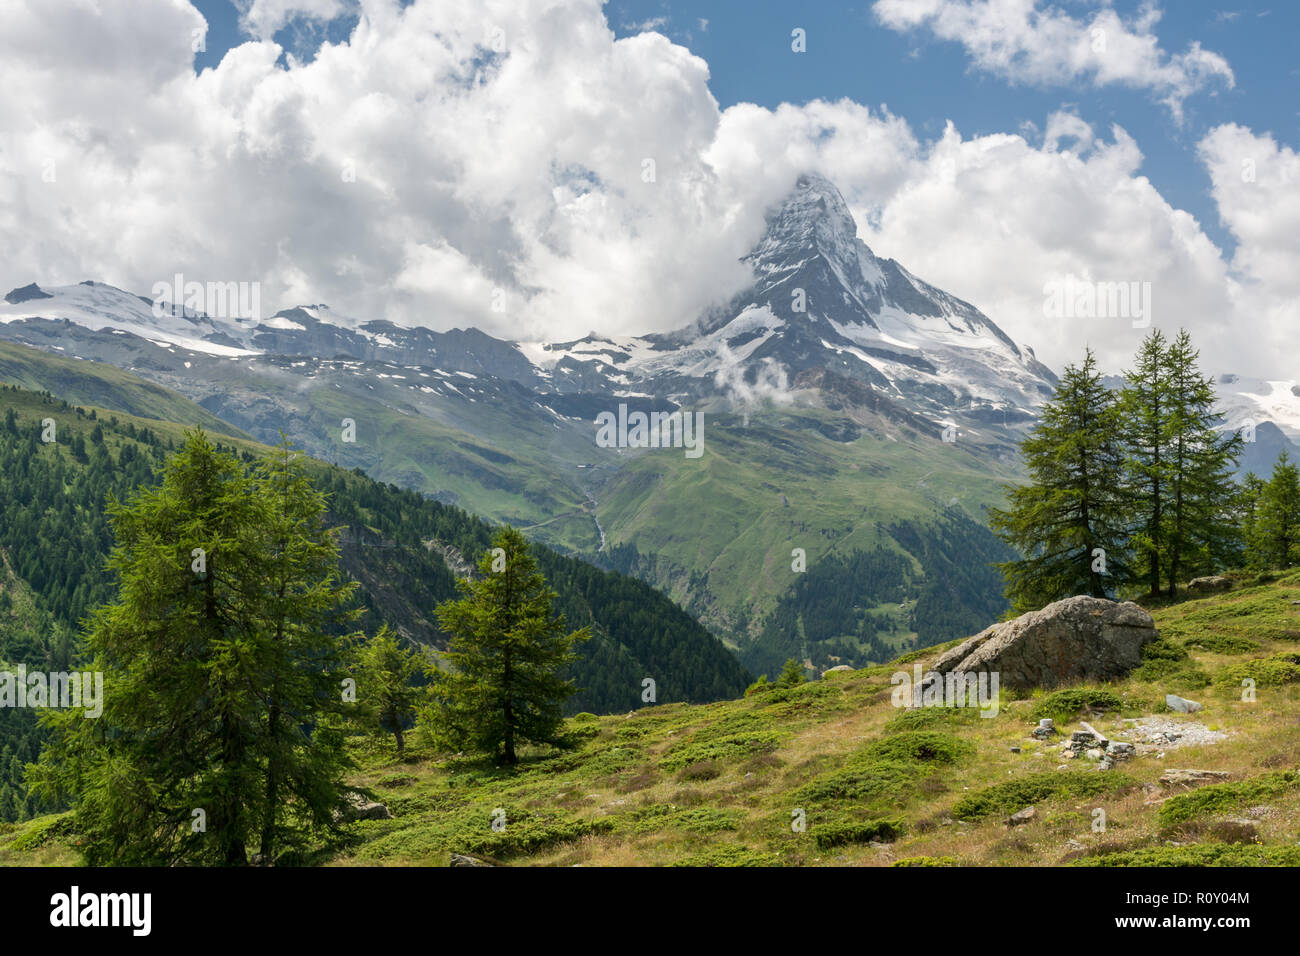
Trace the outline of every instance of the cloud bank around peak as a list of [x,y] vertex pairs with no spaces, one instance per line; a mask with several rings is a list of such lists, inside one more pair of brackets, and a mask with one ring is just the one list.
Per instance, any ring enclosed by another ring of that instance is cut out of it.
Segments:
[[[0,278],[8,287],[99,279],[142,293],[179,271],[197,280],[259,281],[262,302],[276,308],[321,301],[346,314],[443,329],[471,325],[511,339],[569,340],[595,330],[609,336],[676,329],[747,283],[740,259],[763,233],[765,212],[807,169],[822,172],[842,189],[872,249],[975,305],[1057,369],[1090,343],[1113,369],[1127,361],[1141,333],[1120,320],[1045,319],[1043,284],[1068,274],[1100,281],[1150,281],[1156,325],[1192,327],[1206,355],[1236,372],[1270,374],[1298,319],[1294,261],[1298,193],[1282,181],[1297,155],[1266,135],[1233,125],[1212,130],[1199,145],[1221,216],[1239,245],[1229,262],[1188,214],[1171,206],[1141,173],[1141,149],[1123,128],[1098,131],[1072,111],[1045,117],[1045,132],[965,136],[952,125],[932,143],[919,139],[905,118],[846,100],[767,109],[743,103],[722,111],[710,91],[708,63],[653,31],[616,40],[598,0],[414,0],[359,0],[357,25],[346,42],[322,45],[311,62],[283,61],[274,41],[252,38],[196,77],[191,44],[204,19],[184,0],[54,0],[19,8],[0,41],[0,131]],[[259,0],[248,8],[268,37],[289,17],[333,9],[317,0]],[[1243,182],[1243,161],[1253,158],[1257,176]]]

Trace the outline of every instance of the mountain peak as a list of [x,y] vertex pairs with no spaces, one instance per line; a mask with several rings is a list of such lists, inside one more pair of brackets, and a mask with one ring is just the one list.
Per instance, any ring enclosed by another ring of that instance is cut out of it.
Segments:
[[32,281],[29,285],[11,290],[4,298],[5,302],[11,304],[20,304],[27,301],[42,299],[53,298],[53,296],[41,289],[36,283]]
[[857,227],[849,208],[838,188],[828,179],[816,172],[805,172],[799,176],[793,188],[768,217],[769,235],[780,234],[789,239],[799,237],[814,237],[821,240],[832,240],[835,244],[852,243],[857,233]]

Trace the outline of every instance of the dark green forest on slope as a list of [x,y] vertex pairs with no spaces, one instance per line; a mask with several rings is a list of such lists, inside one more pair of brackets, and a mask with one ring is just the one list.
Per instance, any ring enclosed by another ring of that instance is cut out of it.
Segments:
[[[103,567],[112,542],[105,507],[110,495],[122,500],[136,487],[155,483],[164,459],[180,444],[182,426],[69,405],[49,395],[5,386],[0,396],[0,669],[22,665],[47,671],[71,670],[78,664],[77,627],[90,610],[111,597],[114,583]],[[571,674],[581,689],[569,702],[568,711],[617,712],[640,707],[643,678],[655,679],[658,702],[702,702],[740,696],[751,677],[718,640],[668,598],[642,582],[533,545],[539,566],[558,595],[554,605],[574,628],[591,624],[595,637],[584,645]],[[442,647],[446,640],[433,619],[436,604],[456,595],[454,565],[474,562],[489,542],[493,526],[464,511],[320,462],[312,477],[330,499],[329,523],[341,529],[342,568],[360,584],[357,601],[365,610],[360,624],[368,635],[388,624],[411,643]],[[42,811],[21,785],[22,765],[35,759],[41,742],[33,710],[0,709],[0,820],[22,819]],[[57,441],[42,442],[42,419],[55,420]],[[231,440],[245,461],[253,461],[253,443]]]
[[[902,651],[932,645],[979,632],[1009,607],[1002,595],[1002,577],[992,562],[1008,560],[1015,554],[984,527],[954,507],[927,521],[908,521],[880,527],[908,554],[882,547],[829,556],[809,567],[765,622],[756,642],[742,651],[741,659],[752,671],[775,676],[786,659],[808,660],[820,670],[842,663],[855,667],[891,660]],[[910,594],[916,597],[901,616],[885,612],[884,606],[902,604]],[[901,641],[903,630],[915,632],[916,637]]]

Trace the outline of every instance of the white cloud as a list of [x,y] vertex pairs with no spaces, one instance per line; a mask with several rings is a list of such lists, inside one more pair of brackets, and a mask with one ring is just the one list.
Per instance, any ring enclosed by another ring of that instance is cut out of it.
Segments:
[[1147,0],[1127,23],[1115,10],[1105,5],[1086,19],[1078,19],[1055,7],[1039,8],[1038,0],[877,0],[872,9],[882,24],[898,31],[929,29],[937,38],[962,44],[977,67],[1014,82],[1042,85],[1058,85],[1087,80],[1098,86],[1114,84],[1149,90],[1181,121],[1183,102],[1191,95],[1214,84],[1234,85],[1234,75],[1226,59],[1193,41],[1183,53],[1170,54],[1161,48],[1153,30],[1161,15],[1154,3]]
[[1232,288],[1234,307],[1227,315],[1244,342],[1274,357],[1293,353],[1296,329],[1300,328],[1300,199],[1300,152],[1280,145],[1269,135],[1258,135],[1241,125],[1225,124],[1210,131],[1199,144],[1199,152],[1210,173],[1214,196],[1222,220],[1238,244],[1231,263],[1237,276]]
[[339,16],[355,4],[355,0],[233,0],[241,13],[241,26],[257,39],[270,40],[277,31],[295,19],[302,19],[319,22],[327,22]]
[[1228,272],[1219,252],[1190,215],[1169,205],[1140,171],[1141,154],[1134,140],[1120,127],[1112,128],[1110,141],[1087,142],[1069,151],[1057,151],[1053,136],[1066,129],[1090,140],[1092,131],[1080,120],[1056,116],[1049,120],[1045,146],[1036,148],[1019,135],[1000,134],[964,139],[952,125],[913,170],[909,180],[886,201],[876,227],[865,237],[878,253],[900,259],[913,273],[977,305],[1017,341],[1031,345],[1040,358],[1057,368],[1080,357],[1084,343],[1091,345],[1111,371],[1126,365],[1145,330],[1122,318],[1088,319],[1047,318],[1044,313],[1045,285],[1072,276],[1097,282],[1151,282],[1154,324],[1167,329],[1187,325],[1215,360],[1240,364],[1259,361],[1256,347],[1244,346],[1222,320],[1231,312]]
[[[203,18],[182,0],[52,0],[9,16],[0,49],[0,285],[61,284],[94,277],[142,293],[179,271],[200,280],[259,281],[266,306],[327,302],[340,313],[445,328],[474,324],[502,337],[562,341],[588,333],[633,334],[679,328],[747,281],[739,260],[762,233],[764,211],[806,170],[821,170],[841,187],[875,251],[975,304],[1054,367],[1076,358],[1087,340],[1117,369],[1142,333],[1121,323],[1045,320],[1042,285],[1063,275],[1152,282],[1157,325],[1192,327],[1208,356],[1241,373],[1275,374],[1294,327],[1296,196],[1273,181],[1296,154],[1238,127],[1222,127],[1200,144],[1223,216],[1239,245],[1229,264],[1190,215],[1171,207],[1142,173],[1138,143],[1118,127],[1100,137],[1074,112],[1048,116],[1040,145],[1014,133],[965,138],[952,126],[935,143],[920,142],[904,118],[846,100],[765,109],[745,103],[721,111],[709,91],[707,63],[655,32],[615,41],[597,0],[419,0],[405,9],[390,0],[366,0],[349,42],[321,47],[312,62],[277,66],[281,49],[269,41],[244,42],[196,78],[190,43]],[[1235,182],[1243,150],[1258,158],[1254,191]]]

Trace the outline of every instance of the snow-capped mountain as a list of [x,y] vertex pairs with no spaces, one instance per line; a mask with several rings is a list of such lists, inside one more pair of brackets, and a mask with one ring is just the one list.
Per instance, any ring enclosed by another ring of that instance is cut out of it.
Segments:
[[1300,442],[1300,383],[1295,380],[1266,380],[1225,373],[1216,378],[1215,385],[1220,407],[1224,412],[1227,424],[1235,428],[1251,423],[1272,422],[1291,440]]
[[[746,259],[755,273],[752,287],[674,333],[612,338],[595,335],[566,343],[506,342],[474,329],[442,332],[344,316],[323,305],[299,305],[257,322],[218,318],[193,309],[181,309],[96,282],[46,289],[33,284],[10,292],[0,310],[0,336],[108,361],[102,336],[135,336],[161,353],[237,360],[291,357],[307,360],[303,370],[325,360],[349,360],[491,377],[544,395],[658,399],[684,403],[750,401],[767,396],[788,402],[794,392],[835,394],[834,403],[849,402],[934,433],[948,422],[1010,426],[1031,419],[1033,408],[1051,393],[1054,375],[973,306],[918,279],[894,260],[878,258],[860,239],[844,198],[828,180],[807,174],[769,215],[767,232]],[[69,333],[72,325],[99,335],[100,345]],[[159,354],[136,367],[147,368],[168,364]],[[57,322],[61,336],[41,326]]]

